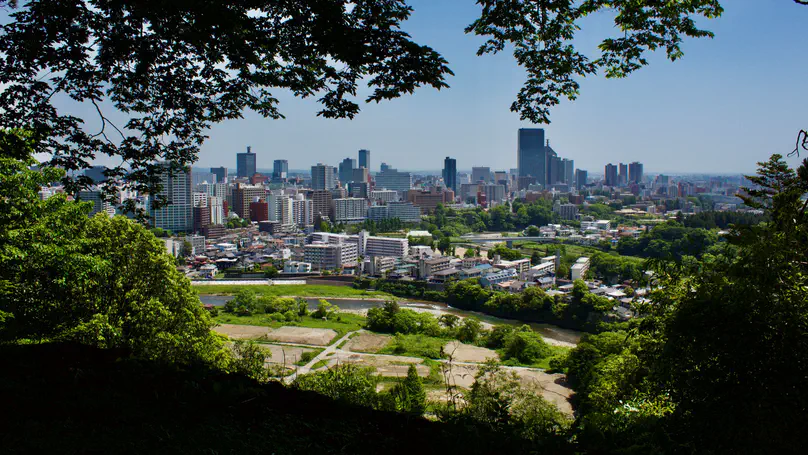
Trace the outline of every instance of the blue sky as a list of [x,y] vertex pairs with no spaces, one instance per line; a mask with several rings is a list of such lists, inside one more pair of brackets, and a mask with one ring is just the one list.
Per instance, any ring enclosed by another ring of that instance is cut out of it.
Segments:
[[[607,162],[644,161],[646,172],[751,172],[772,153],[785,154],[792,149],[798,130],[808,127],[808,89],[808,59],[802,58],[808,38],[808,7],[795,5],[791,0],[727,0],[724,16],[705,25],[717,35],[714,39],[690,40],[684,44],[685,58],[672,64],[660,54],[651,57],[651,65],[625,79],[615,81],[593,76],[582,81],[581,95],[575,102],[565,102],[553,111],[550,125],[544,126],[551,144],[560,155],[574,159],[576,166],[597,174]],[[443,54],[456,75],[449,80],[450,90],[420,89],[415,95],[377,105],[366,105],[354,121],[316,119],[317,104],[280,94],[286,120],[271,121],[252,115],[214,127],[200,155],[199,165],[235,165],[235,153],[249,144],[258,155],[259,167],[269,167],[272,159],[285,158],[295,170],[322,161],[333,164],[363,148],[371,149],[374,172],[382,161],[399,168],[417,170],[441,168],[444,156],[456,157],[459,170],[482,164],[499,169],[515,168],[517,128],[532,126],[508,110],[524,76],[509,53],[477,58],[475,54],[480,38],[463,34],[463,28],[475,18],[480,8],[470,0],[413,0],[414,14],[404,27],[419,42],[430,45]],[[604,14],[585,23],[577,44],[584,49],[594,49],[600,39],[613,32],[608,15]]]
[[[725,173],[754,172],[755,164],[776,152],[784,155],[793,149],[798,130],[808,128],[808,89],[808,60],[804,56],[808,35],[808,7],[796,5],[792,0],[724,0],[725,13],[721,18],[702,25],[716,33],[715,39],[687,40],[684,45],[685,58],[671,64],[661,53],[651,57],[651,65],[621,81],[592,76],[582,81],[581,94],[575,102],[564,102],[552,112],[552,123],[544,127],[553,147],[561,156],[574,159],[577,167],[601,174],[606,163],[642,161],[647,172],[698,172]],[[277,91],[286,120],[267,120],[249,112],[244,119],[222,123],[211,129],[196,166],[235,166],[235,154],[250,144],[258,156],[258,168],[269,168],[273,159],[287,159],[291,169],[306,169],[317,161],[335,165],[361,148],[371,149],[372,171],[377,171],[381,162],[407,170],[439,170],[444,156],[456,157],[458,171],[486,165],[498,170],[515,167],[517,128],[533,126],[508,109],[523,81],[523,74],[508,52],[495,56],[476,57],[475,52],[481,40],[462,31],[480,12],[473,0],[410,0],[415,11],[404,27],[419,43],[430,45],[444,55],[456,75],[448,80],[451,88],[440,91],[424,87],[413,95],[380,104],[365,105],[355,120],[329,120],[315,117],[318,106],[313,100],[299,100]],[[615,31],[606,13],[586,21],[576,43],[583,50],[594,50],[599,41]]]

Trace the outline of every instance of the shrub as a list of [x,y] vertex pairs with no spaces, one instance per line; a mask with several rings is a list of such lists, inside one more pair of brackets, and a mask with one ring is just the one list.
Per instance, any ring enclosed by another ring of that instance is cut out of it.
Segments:
[[286,321],[290,322],[297,321],[299,317],[294,311],[290,310],[289,310],[284,313],[283,314]]

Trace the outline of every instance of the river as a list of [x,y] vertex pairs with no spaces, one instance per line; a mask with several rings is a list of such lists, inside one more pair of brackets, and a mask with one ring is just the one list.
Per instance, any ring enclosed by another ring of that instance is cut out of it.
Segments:
[[[436,315],[445,314],[453,314],[460,317],[474,316],[481,320],[486,326],[503,324],[514,325],[522,325],[526,322],[499,318],[481,313],[457,309],[442,303],[400,300],[399,303],[400,307],[422,312],[429,312]],[[527,323],[532,329],[539,333],[551,344],[572,347],[578,343],[583,333],[578,331],[563,328],[548,324],[536,323]],[[378,299],[323,298],[346,312],[366,313],[368,309],[381,306],[384,300]],[[202,304],[211,304],[215,306],[222,306],[234,296],[210,295],[199,295]],[[320,298],[306,298],[310,309],[316,309]]]

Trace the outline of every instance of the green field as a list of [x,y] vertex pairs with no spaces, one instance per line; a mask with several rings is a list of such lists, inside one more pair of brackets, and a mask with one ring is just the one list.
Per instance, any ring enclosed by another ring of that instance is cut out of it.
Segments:
[[214,318],[215,322],[222,324],[233,324],[263,326],[274,328],[279,328],[285,326],[290,326],[316,328],[331,329],[337,331],[337,336],[333,339],[338,339],[349,332],[358,330],[364,326],[366,320],[363,316],[351,313],[339,313],[334,317],[326,321],[308,316],[302,317],[301,321],[273,321],[268,314],[256,314],[244,316],[221,312]]
[[443,346],[451,340],[448,339],[433,337],[421,334],[410,334],[404,335],[398,334],[392,338],[388,345],[381,349],[378,353],[401,356],[424,357],[422,358],[436,359],[440,358]]
[[240,289],[250,289],[258,295],[275,296],[308,297],[332,297],[355,298],[359,299],[366,298],[388,298],[392,297],[390,294],[378,291],[369,291],[358,289],[348,286],[307,285],[193,285],[193,289],[200,295],[235,295]]

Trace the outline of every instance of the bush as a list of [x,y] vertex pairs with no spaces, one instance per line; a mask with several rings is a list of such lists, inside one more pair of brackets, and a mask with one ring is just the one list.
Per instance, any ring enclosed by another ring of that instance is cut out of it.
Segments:
[[277,312],[269,314],[269,317],[274,321],[278,321],[282,322],[286,320],[284,314],[279,312]]
[[316,353],[311,351],[307,351],[307,352],[302,353],[300,357],[300,363],[304,364],[304,365],[308,363],[316,357]]
[[539,334],[532,331],[529,326],[525,325],[508,335],[505,340],[504,351],[504,359],[515,359],[524,364],[533,364],[539,360],[551,355],[552,351]]
[[289,322],[297,321],[299,317],[294,311],[290,310],[289,310],[284,313],[283,314],[286,321]]

